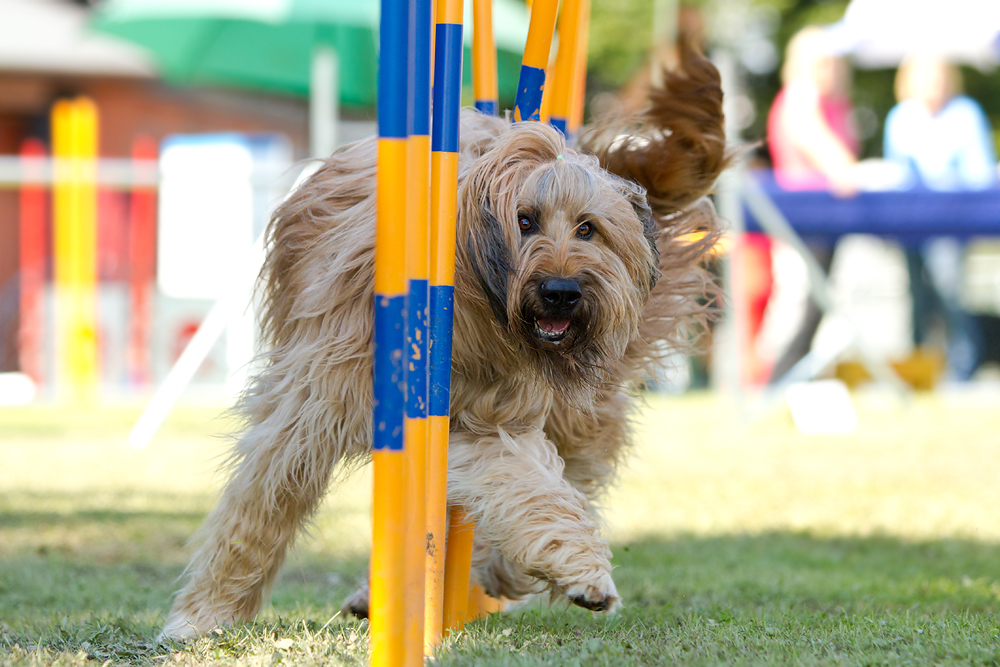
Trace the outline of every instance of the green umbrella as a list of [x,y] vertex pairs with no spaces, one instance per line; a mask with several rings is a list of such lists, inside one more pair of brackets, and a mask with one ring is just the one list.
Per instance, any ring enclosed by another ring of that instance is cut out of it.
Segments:
[[[374,106],[376,96],[378,27],[380,0],[105,0],[96,9],[91,26],[100,31],[127,39],[148,49],[166,79],[177,83],[232,84],[270,91],[310,95],[314,155],[327,155],[335,140],[316,124],[327,124],[335,115],[337,102],[357,106]],[[494,0],[494,30],[498,53],[500,94],[513,99],[528,25],[527,8],[517,0]],[[468,82],[470,71],[467,52],[464,70]],[[466,24],[466,42],[471,41],[471,26]],[[471,17],[471,0],[467,0],[466,18]]]

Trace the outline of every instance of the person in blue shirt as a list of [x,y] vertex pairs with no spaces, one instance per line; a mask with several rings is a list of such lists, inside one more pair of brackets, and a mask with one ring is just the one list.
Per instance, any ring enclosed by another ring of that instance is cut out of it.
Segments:
[[[998,176],[996,154],[988,120],[978,104],[961,93],[960,73],[955,66],[938,57],[922,56],[909,59],[900,66],[896,79],[896,94],[899,101],[886,118],[884,137],[884,158],[908,166],[919,187],[942,191],[978,190],[997,186]],[[926,240],[920,247],[906,249],[913,302],[913,343],[919,347],[926,344],[931,316],[937,310],[943,313],[947,329],[948,370],[951,380],[968,380],[981,362],[983,354],[982,334],[973,317],[961,307],[960,297],[964,244],[956,238],[943,236]]]

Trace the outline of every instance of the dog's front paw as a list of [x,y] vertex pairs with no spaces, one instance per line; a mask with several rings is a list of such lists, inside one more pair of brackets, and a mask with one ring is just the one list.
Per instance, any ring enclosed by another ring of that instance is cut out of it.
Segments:
[[592,580],[572,584],[561,589],[563,593],[572,603],[592,611],[601,611],[612,612],[620,606],[621,601],[610,573],[600,572],[597,577]]
[[340,610],[344,616],[352,615],[360,619],[367,619],[369,615],[369,603],[370,593],[367,581],[360,586],[358,590],[345,599]]

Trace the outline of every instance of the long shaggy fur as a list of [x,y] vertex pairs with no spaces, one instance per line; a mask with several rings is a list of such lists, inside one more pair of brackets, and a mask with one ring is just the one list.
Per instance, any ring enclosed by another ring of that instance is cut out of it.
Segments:
[[[578,151],[568,147],[559,131],[540,123],[513,124],[473,112],[462,114],[448,502],[465,507],[476,523],[475,577],[490,594],[515,599],[546,587],[589,609],[610,610],[618,604],[607,543],[600,537],[594,503],[613,476],[626,445],[634,387],[656,368],[666,347],[688,346],[709,314],[714,295],[711,281],[700,263],[714,229],[715,215],[702,198],[726,162],[718,76],[706,60],[687,52],[683,71],[669,75],[665,89],[652,92],[650,109],[634,123],[621,127],[602,126],[584,134]],[[371,442],[373,290],[376,143],[370,138],[339,151],[275,213],[267,234],[268,253],[261,280],[266,363],[240,402],[247,423],[229,463],[229,479],[220,501],[199,532],[199,544],[163,632],[170,637],[190,635],[257,614],[293,540],[325,494],[334,467],[367,459]],[[578,300],[555,301],[548,287],[556,278],[578,286]],[[694,244],[681,239],[688,231],[708,231],[707,240]],[[364,595],[353,603],[364,610]]]

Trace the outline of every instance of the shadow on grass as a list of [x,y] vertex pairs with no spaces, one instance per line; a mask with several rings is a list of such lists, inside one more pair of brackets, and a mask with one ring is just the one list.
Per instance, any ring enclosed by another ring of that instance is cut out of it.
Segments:
[[106,509],[94,509],[63,512],[49,511],[17,511],[0,513],[0,529],[29,527],[34,529],[57,528],[77,529],[83,524],[100,524],[108,526],[119,524],[136,523],[183,522],[197,525],[204,519],[205,513],[200,511],[177,512],[112,510]]
[[[778,662],[821,663],[929,663],[1000,664],[1000,545],[966,540],[905,541],[887,537],[821,539],[807,534],[773,533],[755,536],[651,538],[613,545],[616,578],[625,606],[620,615],[596,616],[575,607],[531,603],[513,612],[477,621],[448,640],[439,657],[438,665],[563,665],[717,664]],[[0,576],[0,648],[46,646],[58,651],[84,651],[101,660],[144,665],[173,651],[153,641],[168,608],[181,568],[147,559],[106,565],[63,557],[25,556],[6,563]],[[185,654],[196,664],[214,662],[212,650],[224,652],[227,660],[260,654],[262,638],[292,637],[298,646],[314,642],[336,652],[338,664],[364,664],[365,650],[343,638],[360,628],[335,617],[338,606],[367,568],[364,559],[293,553],[274,589],[271,602],[257,623],[206,639]],[[282,656],[283,665],[298,661],[294,646]]]

